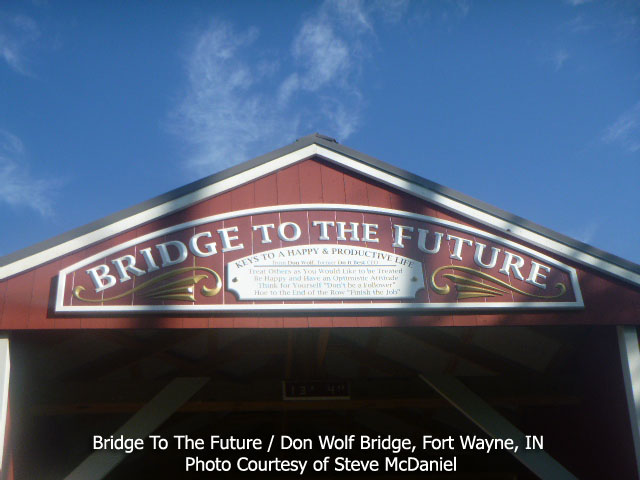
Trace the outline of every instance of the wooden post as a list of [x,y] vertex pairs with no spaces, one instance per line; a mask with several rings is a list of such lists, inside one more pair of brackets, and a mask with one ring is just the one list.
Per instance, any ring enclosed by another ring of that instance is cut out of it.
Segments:
[[618,326],[617,329],[622,368],[628,408],[631,426],[638,476],[640,479],[640,351],[636,326]]
[[0,467],[3,480],[12,478],[13,476],[9,454],[5,451],[9,443],[9,428],[8,424],[9,418],[9,391],[10,365],[9,338],[0,338]]

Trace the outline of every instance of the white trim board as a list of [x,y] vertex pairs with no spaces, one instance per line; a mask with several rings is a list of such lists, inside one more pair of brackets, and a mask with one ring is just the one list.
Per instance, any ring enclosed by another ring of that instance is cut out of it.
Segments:
[[0,280],[37,266],[67,254],[86,247],[143,224],[176,212],[215,195],[223,193],[243,184],[257,179],[309,157],[313,156],[316,152],[316,145],[310,145],[299,150],[273,160],[216,183],[207,186],[178,198],[148,209],[89,233],[83,235],[0,268]]
[[122,232],[178,211],[212,196],[228,191],[236,187],[269,174],[315,155],[330,162],[440,206],[458,213],[482,224],[566,258],[640,287],[640,274],[516,224],[416,183],[390,173],[352,157],[335,151],[317,143],[313,143],[292,152],[250,168],[237,174],[193,191],[184,195],[112,223],[108,225],[11,263],[0,268],[0,280],[7,278],[103,240]]
[[9,338],[0,338],[0,469],[3,464],[3,456],[5,448],[5,441],[7,438],[7,417],[9,405],[10,362]]

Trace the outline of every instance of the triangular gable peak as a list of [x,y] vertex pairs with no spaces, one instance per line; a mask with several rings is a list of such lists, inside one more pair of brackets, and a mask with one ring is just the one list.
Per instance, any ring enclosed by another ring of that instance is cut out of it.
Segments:
[[[417,324],[444,324],[434,314],[449,320],[451,313],[473,314],[473,324],[502,312],[571,310],[566,322],[602,323],[615,321],[601,317],[604,289],[609,297],[622,297],[615,305],[620,313],[614,323],[636,322],[640,275],[637,266],[566,238],[352,150],[320,135],[311,135],[291,145],[46,243],[0,260],[0,304],[4,328],[46,328],[81,325],[91,320],[72,318],[78,315],[95,318],[92,326],[115,326],[119,320],[105,319],[98,325],[95,317],[137,314],[202,315],[356,315],[430,315]],[[185,319],[177,324],[174,317],[169,326],[213,326],[205,319]],[[540,313],[533,323],[551,323],[552,315]],[[593,313],[584,315],[585,302]],[[245,326],[260,326],[257,319]],[[513,323],[528,323],[520,317]]]

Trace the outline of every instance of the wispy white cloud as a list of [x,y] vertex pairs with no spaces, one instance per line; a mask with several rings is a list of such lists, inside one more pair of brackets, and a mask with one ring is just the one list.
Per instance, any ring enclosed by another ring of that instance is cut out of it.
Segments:
[[640,100],[632,107],[619,116],[619,118],[611,125],[605,129],[601,138],[606,143],[619,145],[627,151],[633,153],[640,151]]
[[593,29],[593,25],[590,23],[588,23],[583,14],[579,14],[581,15],[577,15],[566,23],[566,28],[572,33],[583,33],[589,31]]
[[299,88],[314,92],[337,80],[339,82],[344,80],[350,69],[352,60],[347,43],[335,34],[334,27],[327,21],[320,22],[310,21],[303,25],[293,43],[293,56],[302,67],[302,71],[295,85]]
[[55,180],[38,178],[31,173],[25,159],[25,149],[21,140],[10,132],[0,129],[0,201],[14,207],[29,207],[44,216],[50,216],[54,213],[51,204],[51,198],[58,184]]
[[24,75],[30,75],[29,61],[27,57],[27,51],[40,36],[40,32],[36,23],[32,18],[22,15],[12,15],[0,13],[0,58],[13,70]]
[[593,0],[565,0],[568,4],[575,7],[586,4],[587,3],[589,3]]
[[408,11],[409,5],[409,0],[377,0],[370,4],[373,14],[380,17],[386,23],[396,24],[401,21]]
[[[171,129],[182,136],[192,148],[189,165],[198,175],[225,167],[258,153],[264,149],[286,143],[301,135],[315,131],[323,131],[344,141],[359,127],[364,101],[360,77],[363,67],[374,55],[375,21],[396,22],[406,13],[407,0],[393,0],[373,2],[326,0],[306,16],[292,33],[288,51],[273,52],[260,44],[258,30],[240,31],[231,24],[216,21],[197,35],[186,57],[187,87],[180,103],[171,116]],[[263,58],[262,67],[253,60],[257,57]]]
[[552,62],[556,71],[558,71],[563,67],[565,63],[569,58],[569,53],[564,49],[558,49],[553,55],[551,59]]
[[245,50],[253,45],[258,37],[258,30],[252,29],[239,33],[230,24],[216,22],[198,36],[192,50],[187,57],[186,70],[188,77],[187,93],[172,118],[172,128],[186,139],[194,149],[189,166],[198,171],[213,165],[221,167],[228,166],[244,158],[252,145],[272,135],[278,135],[285,131],[292,132],[294,125],[283,122],[279,124],[274,102],[257,88],[264,79],[272,75],[270,69],[252,67],[247,59],[243,57]]
[[[437,16],[441,22],[446,23],[454,22],[467,16],[471,9],[471,0],[448,0],[443,4],[446,8],[439,8],[435,8],[433,12],[439,12]],[[431,17],[431,12],[423,10],[423,11],[417,15],[425,20]],[[431,6],[435,5],[437,7],[437,3],[422,2],[423,4],[427,4]]]
[[462,16],[466,16],[469,12],[471,8],[471,4],[470,0],[457,0],[456,2],[456,6],[459,12]]

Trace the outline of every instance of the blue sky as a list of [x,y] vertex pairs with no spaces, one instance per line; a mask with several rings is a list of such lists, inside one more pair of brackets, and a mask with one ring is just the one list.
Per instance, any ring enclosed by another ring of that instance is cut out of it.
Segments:
[[619,256],[640,264],[640,2],[581,0],[545,2],[404,1],[238,2],[55,2],[33,1],[0,3],[0,256],[92,221],[291,142],[315,131],[335,137],[339,142]]

